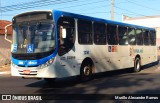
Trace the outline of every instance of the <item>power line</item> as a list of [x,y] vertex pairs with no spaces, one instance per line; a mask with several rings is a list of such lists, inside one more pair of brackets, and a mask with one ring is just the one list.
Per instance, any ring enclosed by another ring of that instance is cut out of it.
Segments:
[[23,5],[18,4],[9,6],[1,7],[1,11],[4,12],[12,11],[24,9],[33,8],[45,6],[52,5],[61,4],[65,3],[79,1],[77,0],[66,0],[68,1],[58,0],[60,1],[54,0],[55,1],[51,0],[45,1],[39,0],[39,2],[33,2],[27,3],[23,3]]
[[139,13],[135,12],[125,9],[121,8],[117,6],[114,6],[115,8],[126,11],[130,13],[137,14],[138,15],[145,16],[147,15],[143,15]]
[[[94,2],[80,4],[76,2],[80,1],[78,0],[70,0],[64,1],[66,2],[60,1],[58,2],[54,0],[54,3],[53,0],[50,0],[46,2],[47,1],[40,0],[35,1],[26,3],[21,3],[12,5],[3,7],[3,8],[5,11],[5,12],[18,10],[21,9],[36,8],[38,6],[38,7],[41,6],[41,7],[43,6],[54,5],[58,4],[67,3],[70,1],[72,3],[76,3],[79,5],[76,5],[64,7],[61,9],[66,8],[72,8],[80,6],[85,6],[90,5],[96,3],[102,3],[104,1],[109,1],[107,0],[96,1]],[[87,12],[80,12],[83,14],[96,14],[103,13],[107,13],[109,12],[98,11],[96,12],[91,12],[85,13]],[[102,6],[102,5],[100,6],[96,6],[95,8],[95,6],[91,8],[85,8],[83,9],[90,10],[96,8],[100,8],[108,6],[106,5]],[[134,14],[136,13],[134,12],[130,11],[125,9],[123,9],[117,6],[113,6],[116,8],[127,11],[128,12],[130,12],[130,14],[134,15],[132,14]],[[39,1],[39,5],[37,5],[36,6],[37,1]],[[11,16],[9,15],[2,15],[5,16]],[[142,15],[137,13],[135,14],[137,14],[140,15]],[[118,14],[117,11],[116,14]],[[8,9],[7,7],[8,7],[9,7]],[[6,7],[7,9],[6,11]],[[80,8],[79,10],[81,10]],[[48,4],[49,3],[51,4]],[[27,5],[28,4],[30,5]],[[23,6],[24,5],[26,6]],[[17,9],[14,9],[15,8]]]
[[85,12],[82,14],[93,14],[106,13],[110,13],[110,11],[108,12]]
[[126,0],[128,2],[136,5],[141,7],[149,9],[155,11],[160,11],[160,10],[152,8],[148,6],[142,5],[138,3],[136,3],[132,1]]
[[41,1],[43,0],[39,0],[35,1],[29,2],[24,2],[11,5],[2,7],[4,9],[11,8],[24,7],[29,6],[33,6],[34,4],[34,6],[38,4],[45,3],[56,2],[56,0],[52,1],[54,0]]
[[[46,3],[46,1],[44,2],[45,1],[39,2],[41,1],[37,2],[32,2],[20,4],[13,5],[4,7],[2,7],[2,11],[5,12],[18,10],[30,8],[34,8],[38,6],[40,7],[46,4],[47,3],[48,3],[52,3],[47,1]],[[55,2],[54,1],[54,3],[55,3]],[[40,4],[37,4],[38,3]],[[48,5],[50,4],[47,4]]]
[[33,4],[37,2],[41,2],[41,0],[35,0],[31,2],[20,2],[16,4],[5,6],[2,8],[7,8],[19,6],[30,4]]
[[[3,12],[13,11],[18,10],[30,8],[35,8],[41,6],[39,7],[45,6],[52,5],[65,3],[69,2],[72,3],[74,1],[74,3],[80,0],[72,0],[71,0],[63,2],[64,1],[60,2],[54,2],[54,4],[53,4],[53,0],[49,2],[47,1],[48,2],[41,1],[43,2],[39,2],[38,6],[34,6],[37,4],[34,4],[38,2],[25,3],[27,4],[22,3],[24,4],[22,5],[20,4],[14,5],[3,7]],[[63,7],[62,9],[67,8],[71,8],[79,6],[83,6],[92,4],[97,3],[104,1],[109,1],[107,0],[101,0],[103,1],[98,1],[89,3],[85,3],[72,6]],[[26,5],[29,4],[31,5]],[[60,9],[62,8],[57,8]],[[26,6],[23,6],[24,5]]]
[[[30,9],[39,7],[53,5],[64,4],[69,2],[70,3],[76,3],[75,5],[71,6],[61,7],[57,9],[72,8],[80,6],[85,6],[97,3],[102,3],[104,1],[108,1],[110,0],[94,1],[93,3],[93,1],[89,3],[84,2],[83,4],[81,3],[77,3],[80,2],[78,1],[83,2],[79,0],[68,0],[64,1],[60,0],[56,1],[58,0],[46,0],[48,1],[40,0],[35,0],[31,2],[26,2],[18,3],[13,5],[5,6],[1,7],[0,9],[2,13],[10,11],[14,11],[23,9],[27,9],[30,8]],[[143,15],[143,14],[128,10],[129,9],[120,8],[122,7],[116,6],[114,5],[115,8],[128,12],[127,14],[132,15],[137,15],[145,16],[147,15]],[[159,11],[159,10],[151,8],[152,7],[145,6],[141,4],[139,4],[129,0],[124,1],[126,2],[121,2],[117,4],[124,3],[131,3],[136,5],[139,6],[152,10],[154,10]],[[102,8],[103,6],[101,5],[99,6],[95,6],[90,8],[86,8],[78,9],[82,11],[82,9],[90,10],[96,8]],[[96,12],[87,12],[89,13],[81,12],[84,14],[93,14],[102,13],[106,13],[108,12],[98,11]],[[116,12],[115,13],[120,15],[121,14],[123,13]],[[10,16],[8,15],[2,14],[4,15],[2,16]],[[104,5],[105,8],[108,5]]]
[[[104,13],[110,13],[110,11],[104,12],[100,11],[94,12],[83,12],[83,11],[79,13],[84,14],[91,14]],[[91,8],[83,8],[80,10],[84,9],[88,9],[91,10],[89,9],[100,8],[107,8],[104,6],[108,6],[106,5],[98,5],[100,6],[95,6]],[[81,5],[74,5],[76,6],[72,6],[62,7],[64,8],[68,8],[78,6],[83,6]],[[3,14],[3,16],[12,16],[16,14],[14,14]],[[79,8],[78,10],[74,10],[76,11],[80,11]],[[61,9],[63,8],[59,8],[57,9]],[[87,0],[83,0],[85,1]]]
[[[106,0],[102,0],[100,1],[100,0],[95,2],[91,2],[91,3],[83,3],[83,4],[74,5],[74,6],[67,6],[67,7],[63,7],[63,8],[73,8],[73,7],[78,7],[78,6],[86,6],[86,5],[91,5],[91,4],[100,3],[100,2],[106,1]],[[58,8],[58,9],[62,9],[62,8]],[[86,9],[85,7],[84,9]],[[86,1],[86,0],[83,0]],[[107,1],[108,1],[108,0]],[[94,7],[95,8],[95,7]]]
[[[94,2],[79,4],[77,3],[78,5],[70,6],[65,7],[61,8],[57,8],[59,9],[70,8],[81,6],[84,6],[93,4],[98,3],[105,1],[109,1],[107,0],[103,0]],[[108,5],[103,5],[105,6],[97,6],[95,7],[94,5],[94,8],[98,8],[106,7]],[[80,1],[78,0],[75,2],[73,2],[71,3],[75,3],[78,1]],[[13,7],[11,6],[6,6],[9,7]],[[16,8],[19,9],[23,9],[21,8]],[[93,8],[89,8],[89,9],[93,9]],[[86,9],[88,8],[83,8]],[[89,13],[92,14],[94,13]],[[83,0],[85,1],[87,0]],[[82,2],[82,1],[81,0],[81,2]],[[24,4],[24,3],[23,2],[23,4]],[[18,3],[18,5],[19,5],[19,4]],[[79,8],[79,10],[80,10],[80,9]],[[98,11],[98,13],[99,13],[99,12]]]
[[114,12],[115,14],[120,15],[121,15],[121,16],[125,14],[126,15],[131,15],[136,16],[134,15],[138,16],[140,16],[133,13],[124,13]]
[[[100,4],[105,4],[103,2],[109,1],[108,0],[94,1],[94,0],[91,2],[91,0],[90,1],[90,2],[84,2],[83,4],[79,3],[80,2],[78,1],[83,2],[82,0],[77,0],[73,2],[71,2],[70,1],[70,5],[72,3],[74,5],[72,6],[61,7],[62,9],[67,8],[72,8],[80,6],[87,6],[85,7],[81,7],[83,8],[81,9],[77,9],[83,11],[82,9],[84,9],[86,10],[84,11],[89,10],[97,8],[103,8],[101,7],[105,8],[104,7],[106,8],[107,5],[103,5],[93,6],[89,6],[87,5],[102,3]],[[26,4],[28,4],[28,2],[26,3],[22,2],[24,3],[21,3],[16,4],[7,6],[3,6],[3,8],[6,8],[9,10],[10,9],[12,9],[14,10],[10,10],[11,12],[14,11],[18,10],[18,9],[23,9],[21,7],[19,8],[18,7],[20,4],[21,6],[25,5]],[[98,11],[96,12],[91,12],[85,13],[87,12],[82,12],[79,14],[96,14],[105,13],[107,12]],[[10,14],[12,13],[8,14],[5,14],[3,11],[3,15],[1,17],[3,16],[4,17],[14,16],[16,14]],[[12,6],[16,6],[17,5],[16,9],[14,9],[12,8],[16,8]],[[36,2],[37,1],[33,1],[32,3]],[[36,6],[32,7],[30,8],[36,8],[34,7]],[[55,2],[54,5],[56,5]],[[45,6],[44,3],[43,6]],[[25,8],[28,6],[26,5],[26,7]],[[5,11],[8,12],[7,10]],[[37,0],[39,1],[41,0]],[[87,0],[83,0],[85,1]],[[30,4],[29,6],[31,6]],[[8,8],[6,7],[10,7]],[[45,3],[46,5],[46,2]],[[21,4],[24,4],[22,5]]]

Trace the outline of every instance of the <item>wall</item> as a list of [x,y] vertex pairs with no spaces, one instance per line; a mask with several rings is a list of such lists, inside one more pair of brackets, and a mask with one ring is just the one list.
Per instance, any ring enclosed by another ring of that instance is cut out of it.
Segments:
[[[0,66],[8,64],[10,64],[10,60],[11,62],[10,57],[11,51],[10,53],[11,49],[11,45],[10,42],[8,42],[4,39],[5,35],[4,36],[5,32],[5,29],[3,28],[7,25],[11,24],[11,22],[10,21],[0,20]],[[8,34],[7,39],[8,37],[11,41],[12,35],[12,26],[10,26],[6,29],[8,30]]]
[[[10,58],[11,54],[10,56],[11,52],[11,48],[10,50],[11,46],[11,43],[7,41],[4,39],[4,35],[0,35],[0,66],[3,65],[10,64]],[[11,39],[11,34],[10,36],[7,37]]]

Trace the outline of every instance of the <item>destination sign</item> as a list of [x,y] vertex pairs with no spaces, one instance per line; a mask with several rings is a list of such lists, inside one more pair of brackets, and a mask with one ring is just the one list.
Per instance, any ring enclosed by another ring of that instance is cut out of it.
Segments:
[[42,20],[48,19],[47,18],[47,14],[38,14],[34,15],[28,15],[20,17],[18,17],[16,18],[16,22],[22,22],[27,21],[25,22],[29,21]]

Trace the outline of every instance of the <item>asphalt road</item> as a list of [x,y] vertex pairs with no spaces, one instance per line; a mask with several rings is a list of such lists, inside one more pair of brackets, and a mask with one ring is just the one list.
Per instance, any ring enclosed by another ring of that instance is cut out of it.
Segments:
[[[58,79],[53,83],[49,84],[44,81],[45,80],[29,79],[24,79],[17,77],[11,77],[9,72],[4,72],[0,74],[0,94],[18,94],[22,95],[26,94],[30,95],[34,94],[35,95],[42,95],[46,94],[48,96],[52,94],[65,94],[63,95],[57,95],[62,97],[65,95],[73,96],[74,97],[75,95],[79,96],[79,94],[84,94],[80,99],[84,99],[84,96],[89,96],[85,94],[98,94],[98,97],[99,96],[104,96],[104,98],[101,98],[95,101],[101,103],[102,101],[100,100],[105,99],[107,98],[105,97],[111,94],[117,95],[121,94],[130,94],[128,95],[137,94],[160,94],[160,64],[156,65],[152,65],[148,65],[142,68],[144,69],[139,72],[140,73],[132,73],[128,70],[124,70],[116,71],[111,72],[101,73],[94,75],[94,80],[93,80],[86,82],[81,82],[77,81],[76,77],[73,77]],[[91,97],[97,96],[97,95],[91,95],[93,96],[88,98],[93,100],[96,99]],[[113,103],[117,103],[119,101],[113,101],[109,101]],[[57,103],[57,100],[53,102]],[[87,101],[81,101],[85,103]],[[101,94],[105,94],[106,95],[101,95]],[[160,102],[159,100],[157,103]],[[65,101],[61,102],[64,103],[64,102]],[[73,101],[71,102],[75,102],[75,101]],[[29,101],[24,101],[27,102]]]

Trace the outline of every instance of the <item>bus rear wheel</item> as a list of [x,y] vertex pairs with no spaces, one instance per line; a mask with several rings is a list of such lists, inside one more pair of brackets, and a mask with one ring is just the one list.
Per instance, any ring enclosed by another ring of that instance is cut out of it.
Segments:
[[93,72],[94,66],[92,60],[89,59],[89,60],[84,61],[81,66],[80,73],[80,80],[83,82],[91,80],[93,77]]
[[141,63],[140,58],[136,57],[134,61],[134,67],[133,72],[139,72],[141,69]]

